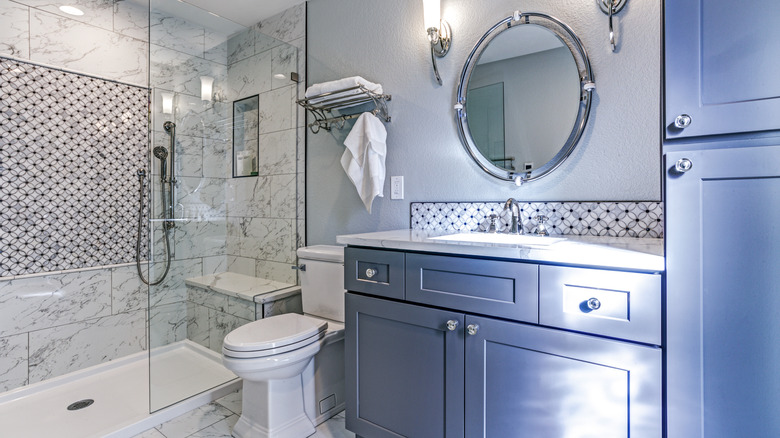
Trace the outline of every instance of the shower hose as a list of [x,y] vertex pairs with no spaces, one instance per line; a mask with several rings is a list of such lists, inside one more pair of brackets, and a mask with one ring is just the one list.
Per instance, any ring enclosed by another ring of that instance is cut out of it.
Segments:
[[139,199],[138,224],[136,246],[136,265],[138,274],[141,280],[146,284],[151,286],[160,284],[165,278],[169,272],[171,261],[171,256],[169,238],[170,227],[163,226],[164,234],[164,245],[166,257],[165,268],[160,278],[154,281],[145,278],[141,266],[141,238],[143,227],[144,193],[146,170],[138,170],[139,186]]

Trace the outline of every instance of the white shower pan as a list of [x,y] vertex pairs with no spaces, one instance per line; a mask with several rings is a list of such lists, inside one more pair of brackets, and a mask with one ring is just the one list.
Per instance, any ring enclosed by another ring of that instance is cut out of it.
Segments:
[[[239,389],[241,382],[235,375],[223,367],[219,355],[193,342],[186,340],[154,349],[149,364],[149,352],[142,352],[45,381],[26,386],[0,395],[0,421],[3,436],[22,438],[45,437],[72,438],[105,437],[131,437],[166,421]],[[150,415],[149,382],[149,366],[154,370],[154,406],[168,406]],[[82,400],[95,400],[92,404],[81,409],[67,410],[68,406]],[[177,401],[200,390],[200,393],[181,402]]]

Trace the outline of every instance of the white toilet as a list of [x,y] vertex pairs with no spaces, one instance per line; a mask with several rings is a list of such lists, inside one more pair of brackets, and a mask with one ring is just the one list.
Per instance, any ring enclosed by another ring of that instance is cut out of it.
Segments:
[[344,314],[343,247],[320,245],[298,249],[304,315],[284,314],[262,319],[237,328],[225,337],[223,347],[223,365],[243,379],[243,413],[233,429],[233,436],[239,438],[302,438],[314,434],[316,426],[342,410],[344,405]]

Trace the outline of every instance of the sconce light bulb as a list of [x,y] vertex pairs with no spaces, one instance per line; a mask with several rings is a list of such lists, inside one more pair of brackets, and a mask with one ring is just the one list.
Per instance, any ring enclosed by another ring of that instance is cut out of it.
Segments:
[[162,101],[162,114],[173,114],[173,97],[174,97],[173,93],[168,93],[165,92],[161,93]]
[[206,76],[200,76],[201,84],[201,99],[204,101],[212,101],[212,95],[214,78]]

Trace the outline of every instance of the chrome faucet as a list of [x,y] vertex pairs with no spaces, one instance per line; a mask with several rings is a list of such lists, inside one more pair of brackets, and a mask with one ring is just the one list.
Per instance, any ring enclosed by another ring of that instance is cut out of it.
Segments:
[[520,222],[520,210],[517,201],[513,198],[509,198],[506,202],[504,206],[504,210],[509,209],[511,213],[511,224],[507,232],[507,233],[512,234],[523,234],[523,228]]

